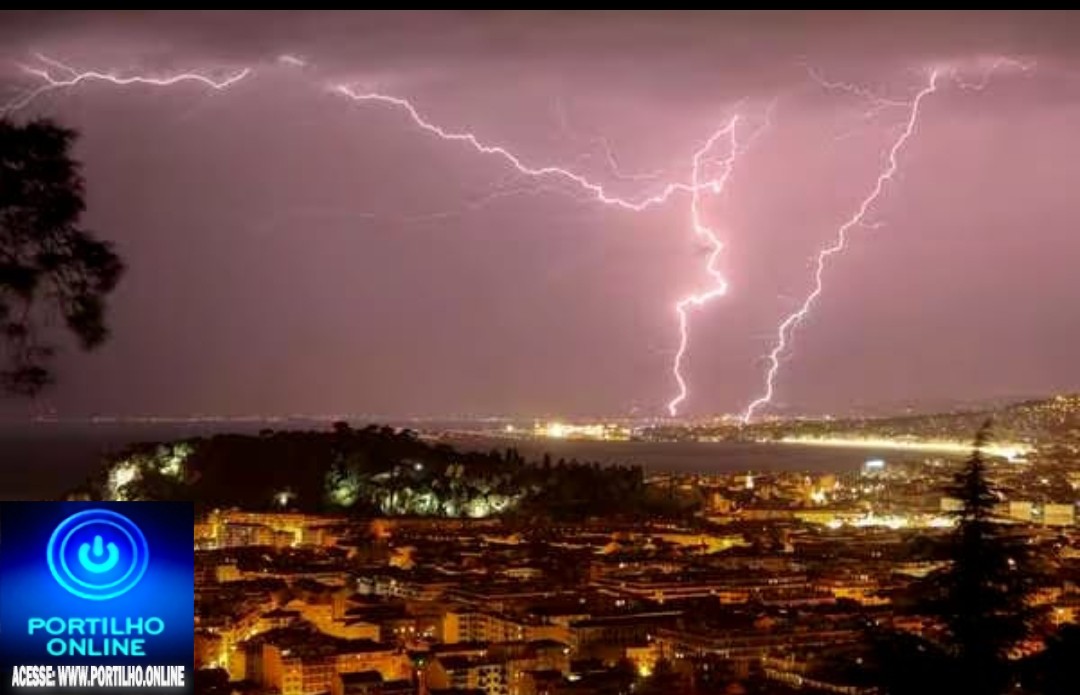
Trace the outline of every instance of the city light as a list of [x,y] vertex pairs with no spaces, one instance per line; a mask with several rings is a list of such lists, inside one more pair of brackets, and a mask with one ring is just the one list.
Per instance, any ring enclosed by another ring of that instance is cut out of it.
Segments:
[[[902,450],[934,453],[969,454],[972,450],[972,445],[961,441],[929,440],[918,441],[880,437],[820,437],[793,435],[789,435],[779,438],[779,443],[831,447]],[[1003,458],[1011,462],[1021,462],[1033,449],[1028,445],[1013,443],[995,443],[983,446],[982,451],[985,455]]]
[[534,428],[534,435],[539,437],[557,439],[625,440],[629,438],[629,431],[626,427],[615,424],[601,424],[597,423],[583,424],[573,424],[557,421],[543,423],[537,423]]
[[[715,695],[719,693],[878,695],[906,690],[1031,694],[1070,685],[1080,618],[1080,394],[1045,395],[1080,382],[1070,307],[1080,301],[1073,187],[1080,174],[1080,53],[1060,39],[1080,35],[1080,13],[810,13],[310,13],[13,14],[0,87],[0,393],[55,376],[61,387],[5,409],[0,444],[16,442],[0,495],[0,668],[15,687],[48,687],[51,658],[77,656],[65,678],[108,688],[110,673],[155,666],[123,657],[161,656],[193,692],[295,695]],[[53,328],[89,343],[113,335],[103,352],[37,370]],[[99,624],[110,611],[138,624],[129,638],[183,628],[170,654],[152,654]],[[120,273],[91,271],[130,266],[126,298],[109,296]],[[811,323],[824,333],[805,357],[795,351]],[[976,341],[1001,325],[1015,328],[1016,340]],[[1026,50],[1045,66],[1021,79],[1035,63],[1000,56]],[[812,370],[789,384],[788,368]]]

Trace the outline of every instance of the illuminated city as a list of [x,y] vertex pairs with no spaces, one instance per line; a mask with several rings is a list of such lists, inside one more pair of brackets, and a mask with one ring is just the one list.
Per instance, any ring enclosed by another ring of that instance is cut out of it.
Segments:
[[587,439],[612,441],[617,440],[625,440],[630,438],[630,432],[623,426],[616,424],[572,424],[555,421],[556,422],[537,423],[534,429],[535,436],[559,439]]
[[[160,692],[226,695],[1056,695],[1080,691],[1080,327],[1076,320],[1080,160],[1080,14],[1070,11],[114,11],[0,11],[0,503],[51,502],[61,509],[172,509],[183,523],[161,523],[194,562],[192,661],[151,671]],[[113,600],[121,548],[100,535],[68,544],[62,522],[25,566],[48,571],[72,600]],[[108,618],[30,616],[30,637],[54,637],[63,657],[146,656],[82,630]],[[187,566],[152,549],[131,521],[132,588],[150,561],[180,572],[181,587],[147,579],[133,597],[186,614]],[[0,581],[16,609],[39,589],[20,568]],[[27,693],[44,666],[0,672],[5,692]],[[64,584],[69,562],[98,578]]]

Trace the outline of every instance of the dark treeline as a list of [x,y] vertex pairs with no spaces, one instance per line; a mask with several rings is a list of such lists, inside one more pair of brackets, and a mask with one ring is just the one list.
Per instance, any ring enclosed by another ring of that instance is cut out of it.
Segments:
[[527,461],[514,448],[465,453],[443,443],[428,443],[409,430],[373,425],[357,429],[338,422],[331,431],[264,431],[257,435],[219,435],[168,443],[137,444],[111,459],[76,493],[98,499],[193,500],[200,508],[237,507],[249,509],[289,508],[302,511],[464,517],[540,514],[566,520],[595,516],[667,516],[685,511],[685,503],[647,487],[641,467],[611,466],[545,457],[539,461]]

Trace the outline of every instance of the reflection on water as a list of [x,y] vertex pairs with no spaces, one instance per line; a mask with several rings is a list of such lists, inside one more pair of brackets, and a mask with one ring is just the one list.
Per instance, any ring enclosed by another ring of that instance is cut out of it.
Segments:
[[555,461],[560,458],[609,463],[635,464],[657,471],[688,473],[705,473],[719,471],[738,471],[799,470],[833,472],[858,469],[867,459],[897,460],[899,454],[881,449],[830,448],[817,446],[720,442],[618,442],[581,440],[539,439],[511,441],[504,439],[455,438],[446,441],[457,448],[481,450],[514,446],[527,458],[538,459],[547,451]]
[[[49,423],[13,425],[0,425],[0,499],[51,499],[82,481],[97,467],[104,456],[134,442],[164,441],[223,432],[256,433],[267,426],[277,429],[327,429],[326,422],[297,421],[271,423],[206,421],[186,423],[104,424],[67,424]],[[857,469],[866,459],[896,460],[904,454],[880,449],[833,448],[784,444],[615,442],[462,437],[446,440],[453,446],[464,449],[487,450],[515,446],[526,458],[540,460],[546,451],[556,461],[561,458],[612,464],[637,464],[650,470],[688,473],[707,473],[711,471],[772,470],[842,471]]]

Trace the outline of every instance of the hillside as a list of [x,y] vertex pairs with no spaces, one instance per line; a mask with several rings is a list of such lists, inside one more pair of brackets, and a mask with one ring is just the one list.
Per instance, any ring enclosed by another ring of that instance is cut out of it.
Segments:
[[514,448],[487,452],[462,452],[444,444],[428,444],[409,430],[372,426],[357,430],[338,422],[331,431],[264,431],[257,435],[228,434],[164,443],[138,444],[105,462],[101,469],[70,496],[94,499],[125,500],[191,500],[201,508],[227,507],[345,512],[368,515],[410,515],[478,518],[501,514],[541,512],[563,518],[606,515],[661,514],[680,511],[666,495],[654,495],[645,484],[643,471],[639,467],[598,465],[559,460],[525,461]]
[[805,420],[758,424],[744,429],[744,434],[752,436],[776,436],[805,435],[907,437],[919,439],[934,439],[967,441],[986,419],[993,419],[995,436],[998,440],[1022,442],[1038,445],[1061,442],[1065,440],[1080,440],[1080,394],[1023,402],[992,409],[930,414],[915,414],[883,418],[820,420]]
[[1026,448],[1053,453],[1055,457],[1080,458],[1080,395],[1063,395],[1050,398],[1025,401],[999,407],[928,414],[908,414],[890,417],[777,419],[745,425],[731,422],[702,425],[671,425],[649,428],[640,432],[640,438],[657,441],[702,440],[763,441],[797,438],[818,439],[863,439],[923,441],[967,443],[987,419],[993,420],[994,441],[1022,445]]

